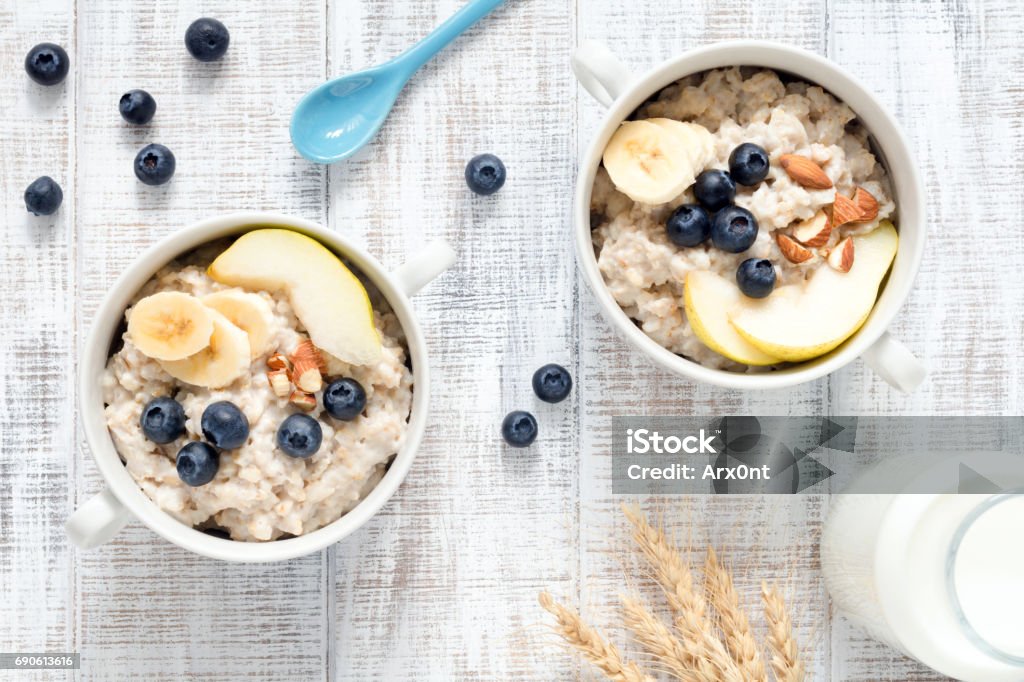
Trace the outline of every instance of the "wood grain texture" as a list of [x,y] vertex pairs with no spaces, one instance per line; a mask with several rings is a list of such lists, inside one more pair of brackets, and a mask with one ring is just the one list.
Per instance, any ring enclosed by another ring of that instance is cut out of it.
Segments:
[[[1024,129],[1021,125],[1024,10],[1018,3],[855,0],[703,0],[682,4],[617,0],[511,0],[416,75],[376,140],[352,160],[328,169],[305,162],[291,149],[286,128],[297,97],[326,77],[368,66],[395,55],[457,9],[463,0],[337,0],[235,3],[0,0],[0,182],[6,239],[0,240],[0,310],[4,321],[0,364],[0,650],[82,651],[80,675],[0,675],[0,679],[562,680],[595,678],[553,643],[535,595],[544,588],[579,606],[587,619],[602,625],[618,620],[617,594],[626,585],[657,596],[641,566],[628,558],[629,533],[610,488],[611,417],[622,414],[1015,414],[1021,412],[1024,282],[1015,261],[1024,248],[1024,207],[1016,186],[1024,168]],[[669,375],[639,355],[605,323],[592,296],[576,274],[569,233],[575,163],[603,112],[575,83],[568,65],[571,48],[583,37],[604,41],[637,73],[694,45],[743,37],[778,39],[831,57],[870,85],[903,123],[919,158],[932,208],[930,242],[918,284],[892,331],[928,362],[933,374],[914,396],[900,396],[857,363],[826,379],[789,390],[748,394],[700,386]],[[73,376],[77,354],[97,305],[115,277],[145,246],[193,220],[236,209],[278,210],[325,222],[395,268],[431,239],[444,238],[460,252],[456,266],[415,298],[433,368],[432,419],[422,450],[399,494],[363,530],[321,554],[273,566],[232,566],[192,557],[134,523],[111,544],[88,554],[69,549],[62,527],[68,511],[102,487],[75,420]],[[752,608],[761,578],[775,579],[796,608],[799,639],[817,680],[936,682],[943,679],[832,618],[819,571],[817,544],[829,501],[826,497],[644,498],[698,560],[711,543],[736,567],[737,588]],[[58,89],[35,87],[20,70],[24,52],[42,40],[61,42],[72,55],[72,75]],[[187,23],[202,15],[218,16],[231,29],[232,45],[224,62],[200,65],[181,45]],[[150,141],[169,145],[179,159],[175,180],[160,189],[137,184],[130,166],[136,150]],[[475,197],[465,187],[462,170],[469,157],[488,150],[509,166],[509,184],[492,198]],[[551,407],[533,398],[529,376],[546,361],[567,365],[578,385],[569,401]],[[20,197],[26,184],[46,173],[64,186],[65,204],[54,218],[26,217]],[[497,428],[507,410],[530,409],[540,420],[541,436],[530,451],[501,446]],[[159,112],[150,127],[131,128],[116,115],[118,95],[137,86],[155,94]]]
[[[573,29],[571,2],[511,2],[483,20],[414,77],[379,136],[353,162],[331,168],[331,224],[340,231],[360,235],[386,264],[398,265],[430,239],[446,238],[460,254],[456,266],[414,299],[424,323],[434,374],[431,427],[415,464],[399,494],[365,530],[337,546],[336,679],[530,679],[552,679],[552,652],[529,645],[528,637],[540,618],[535,595],[544,584],[561,589],[572,582],[576,563],[577,435],[574,400],[548,407],[533,397],[530,381],[533,370],[549,361],[575,368],[575,276],[567,234],[569,205],[566,199],[572,173],[574,100],[568,61]],[[350,71],[389,59],[460,7],[461,0],[400,4],[384,1],[333,4],[329,37],[332,73]],[[495,152],[508,166],[506,187],[491,197],[478,197],[467,190],[463,170],[470,156]],[[516,408],[533,410],[540,423],[540,437],[532,449],[520,452],[502,446],[498,428],[505,413]]]
[[[27,51],[43,40],[59,41],[74,50],[75,23],[69,0],[48,0],[28,5],[0,4],[0,59],[4,65],[0,85],[0,211],[5,221],[0,245],[0,307],[3,317],[0,363],[0,577],[0,651],[67,651],[73,648],[74,625],[71,554],[62,527],[75,476],[74,399],[69,379],[74,363],[73,286],[75,256],[73,234],[75,222],[75,81],[71,79],[49,89],[29,81],[22,67]],[[49,175],[63,187],[65,207],[56,215],[36,217],[25,212],[24,189],[41,175]],[[18,679],[45,679],[46,673],[29,672]]]

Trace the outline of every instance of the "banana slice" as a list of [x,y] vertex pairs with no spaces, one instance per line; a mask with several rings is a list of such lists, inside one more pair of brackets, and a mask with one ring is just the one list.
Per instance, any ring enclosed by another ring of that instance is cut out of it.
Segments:
[[128,332],[130,340],[144,355],[157,360],[179,360],[195,354],[209,345],[214,328],[213,318],[209,310],[196,297],[180,292],[160,292],[142,299],[129,311]]
[[247,372],[250,366],[251,353],[248,334],[230,322],[225,316],[213,309],[207,309],[213,321],[213,332],[208,346],[197,353],[181,360],[161,362],[162,367],[173,377],[181,381],[198,386],[215,389],[225,387]]
[[666,118],[645,119],[679,136],[689,150],[694,178],[700,174],[715,157],[715,144],[713,135],[704,127],[699,124],[688,122],[684,122]]
[[684,143],[682,135],[649,121],[642,120],[624,122],[611,138],[604,151],[603,160],[605,167],[617,189],[635,201],[648,204],[659,204],[667,202],[675,198],[695,181],[690,144]]
[[231,323],[245,331],[249,338],[251,359],[258,358],[270,350],[273,320],[273,312],[266,300],[257,294],[249,293],[237,288],[217,292],[204,296],[201,300],[203,304],[223,314]]

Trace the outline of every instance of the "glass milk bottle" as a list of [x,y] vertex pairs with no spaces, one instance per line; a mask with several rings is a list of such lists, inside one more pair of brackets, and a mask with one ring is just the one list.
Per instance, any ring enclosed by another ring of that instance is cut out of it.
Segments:
[[833,496],[830,515],[823,531],[821,550],[822,571],[838,611],[871,635],[945,675],[970,682],[1021,682],[1024,678],[1024,492],[992,494],[844,494]]

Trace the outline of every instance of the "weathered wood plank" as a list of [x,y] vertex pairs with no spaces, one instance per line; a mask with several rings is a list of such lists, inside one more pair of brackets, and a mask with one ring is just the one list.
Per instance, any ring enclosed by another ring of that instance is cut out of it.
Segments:
[[[181,41],[188,24],[206,10],[190,3],[153,2],[129,6],[118,3],[80,3],[78,10],[80,45],[78,233],[82,274],[79,292],[79,339],[83,338],[96,306],[115,275],[147,245],[186,224],[220,212],[245,209],[281,210],[316,219],[324,218],[325,172],[299,159],[289,144],[287,127],[293,105],[304,91],[321,80],[325,73],[324,4],[301,7],[272,2],[250,3],[216,13],[231,31],[231,46],[223,61],[205,65],[190,58]],[[272,566],[232,566],[194,556],[173,547],[136,523],[106,547],[76,556],[77,647],[83,655],[82,680],[151,679],[313,679],[325,677],[328,642],[325,635],[327,562],[323,554]],[[156,188],[144,186],[133,177],[132,160],[138,148],[150,141],[168,145],[177,156],[177,173],[169,184]],[[118,96],[134,86],[149,90],[159,103],[156,117],[149,126],[134,128],[122,122],[117,112]],[[77,499],[81,501],[101,487],[95,467],[84,451],[80,456]]]
[[[331,223],[337,230],[361,236],[386,263],[397,265],[430,239],[444,237],[460,252],[456,267],[415,299],[428,339],[434,377],[431,426],[417,462],[399,493],[367,529],[337,546],[337,679],[491,679],[547,680],[560,677],[565,663],[546,650],[524,644],[541,616],[535,595],[543,584],[564,590],[572,582],[576,563],[577,427],[574,412],[577,398],[549,407],[532,396],[531,373],[544,362],[561,362],[576,372],[575,277],[567,233],[573,157],[574,99],[568,60],[573,31],[571,2],[508,2],[421,71],[401,97],[377,140],[355,159],[331,169]],[[394,56],[462,5],[461,0],[399,3],[381,2],[333,2],[330,37],[332,74],[359,69]],[[480,152],[495,152],[508,165],[508,184],[492,197],[476,197],[466,187],[463,175],[467,159]],[[541,436],[529,451],[515,451],[502,446],[498,428],[505,412],[517,408],[533,410],[540,422]]]
[[[0,3],[0,58],[5,66],[0,76],[0,213],[4,218],[4,234],[0,242],[0,310],[3,316],[0,366],[0,650],[10,652],[73,651],[72,557],[62,527],[75,470],[75,432],[73,386],[75,252],[73,238],[75,219],[75,19],[70,0],[47,0],[35,3]],[[31,82],[22,66],[27,51],[38,42],[58,42],[71,55],[72,71],[63,84],[47,88]],[[66,200],[54,216],[36,217],[26,212],[22,194],[30,182],[46,174],[61,184]],[[11,673],[20,680],[45,679],[47,672]]]
[[[931,376],[913,396],[902,396],[868,375],[844,375],[835,392],[837,408],[855,407],[870,413],[1018,414],[1021,407],[1021,305],[1024,300],[1024,281],[1002,265],[1022,250],[1020,219],[1024,211],[1015,179],[1021,174],[1024,133],[1014,121],[1024,100],[1019,84],[1022,65],[1019,44],[1024,8],[1014,3],[926,3],[912,7],[897,3],[835,2],[833,57],[871,85],[898,117],[910,139],[925,183],[930,223],[927,249],[915,289],[892,331],[928,364]],[[928,59],[911,57],[926,51]]]

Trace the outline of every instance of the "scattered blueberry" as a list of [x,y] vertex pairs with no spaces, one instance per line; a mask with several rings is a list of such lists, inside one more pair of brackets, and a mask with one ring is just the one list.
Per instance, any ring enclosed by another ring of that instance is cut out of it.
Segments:
[[211,444],[221,450],[231,450],[242,446],[248,439],[250,427],[247,419],[240,409],[230,401],[218,401],[207,406],[203,413],[201,420],[201,428],[204,438]]
[[536,438],[538,431],[537,422],[533,415],[525,411],[512,411],[504,418],[501,428],[502,436],[508,445],[519,448],[527,447],[533,443]]
[[155,114],[157,105],[155,99],[146,91],[139,89],[129,90],[119,99],[119,112],[124,120],[135,125],[143,125],[151,121]]
[[176,400],[166,397],[159,397],[152,400],[143,408],[140,418],[140,424],[146,437],[154,443],[163,444],[169,443],[175,440],[185,432],[186,415],[183,408]]
[[754,216],[746,209],[736,206],[729,206],[716,214],[713,220],[711,236],[713,244],[719,249],[732,253],[739,253],[748,249],[754,242],[758,233],[758,224]]
[[743,261],[737,270],[736,277],[739,288],[748,297],[757,299],[766,297],[772,293],[776,282],[776,273],[771,260],[752,258]]
[[732,203],[736,193],[735,183],[728,173],[722,170],[713,169],[703,171],[696,179],[694,187],[694,193],[698,201],[709,211],[717,211]]
[[289,456],[299,458],[308,458],[319,450],[322,440],[322,429],[317,420],[305,414],[296,413],[291,415],[284,420],[277,431],[277,445]]
[[466,166],[465,175],[466,181],[470,189],[478,195],[489,195],[499,190],[506,181],[506,170],[504,164],[497,156],[488,153],[473,157]]
[[702,207],[696,204],[682,204],[671,214],[666,223],[666,231],[669,238],[676,245],[682,247],[692,247],[701,244],[711,235],[711,219],[707,211]]
[[219,456],[217,450],[208,444],[200,441],[192,441],[187,444],[177,453],[176,468],[180,479],[189,486],[196,487],[204,485],[213,480],[219,468]]
[[359,382],[350,378],[343,378],[331,382],[323,392],[323,402],[325,410],[334,418],[345,421],[351,421],[361,414],[366,404],[366,392]]
[[538,398],[549,403],[558,403],[565,399],[571,391],[573,384],[571,376],[565,368],[557,364],[547,364],[538,369],[533,375],[532,382],[533,389]]
[[24,64],[26,71],[31,79],[40,85],[49,86],[61,83],[68,74],[70,62],[68,55],[61,46],[51,43],[40,43],[32,48],[26,56]]
[[142,148],[135,157],[134,170],[136,177],[145,184],[154,186],[163,184],[170,180],[175,171],[176,163],[174,155],[167,147],[157,144],[151,144]]
[[35,215],[50,215],[57,211],[63,200],[62,190],[58,183],[48,176],[42,176],[31,183],[25,191],[24,198],[26,209]]
[[753,186],[764,180],[768,173],[770,164],[768,154],[764,148],[752,143],[743,143],[734,149],[729,156],[729,171],[732,178],[736,183],[746,186]]
[[208,62],[220,59],[228,48],[230,40],[229,32],[223,23],[215,19],[205,17],[196,20],[188,28],[185,35],[185,45],[190,54],[199,61]]

